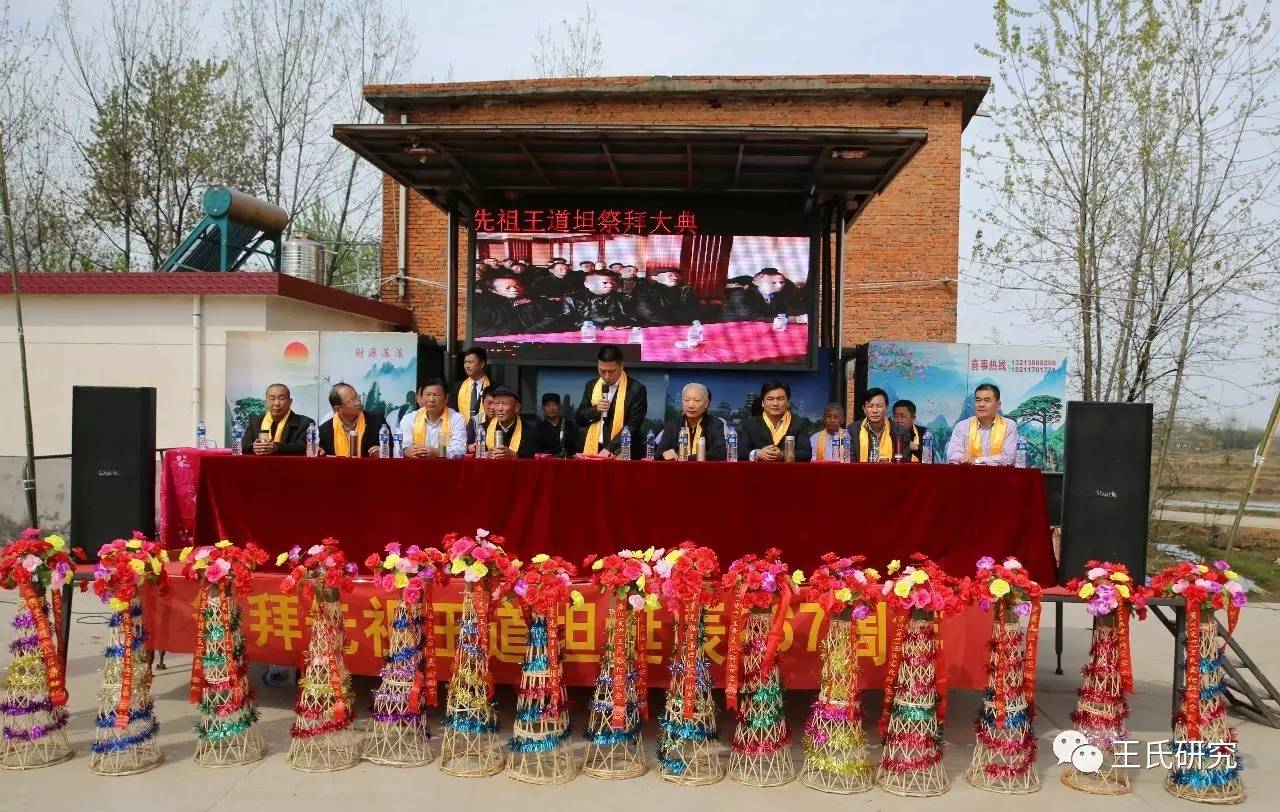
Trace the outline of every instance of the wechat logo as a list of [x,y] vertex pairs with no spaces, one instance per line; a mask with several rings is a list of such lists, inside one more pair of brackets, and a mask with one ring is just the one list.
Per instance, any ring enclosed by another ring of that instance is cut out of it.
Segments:
[[1053,742],[1053,751],[1058,760],[1058,764],[1070,763],[1078,772],[1089,774],[1098,772],[1102,766],[1104,761],[1103,753],[1097,746],[1090,744],[1084,734],[1076,730],[1068,730],[1058,733]]

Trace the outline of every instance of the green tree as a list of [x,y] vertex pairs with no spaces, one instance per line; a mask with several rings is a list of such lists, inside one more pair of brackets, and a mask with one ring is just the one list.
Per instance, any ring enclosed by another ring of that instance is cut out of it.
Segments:
[[364,409],[369,412],[378,412],[386,416],[389,411],[389,404],[384,401],[378,382],[376,380],[371,383],[369,390],[362,397],[362,404]]
[[256,396],[251,396],[238,399],[235,403],[233,411],[233,417],[241,421],[241,423],[247,426],[253,415],[266,413],[266,404],[264,399]]
[[1048,395],[1037,395],[1024,401],[1015,409],[1005,416],[1014,421],[1020,426],[1038,422],[1041,427],[1041,439],[1040,450],[1043,457],[1043,461],[1047,463],[1049,455],[1048,425],[1059,423],[1062,417],[1062,402],[1059,398]]
[[378,294],[381,268],[380,242],[371,234],[346,233],[347,224],[322,201],[317,201],[300,213],[291,224],[291,232],[295,236],[308,238],[321,244],[326,251],[328,259],[324,264],[324,277],[319,282],[370,298]]

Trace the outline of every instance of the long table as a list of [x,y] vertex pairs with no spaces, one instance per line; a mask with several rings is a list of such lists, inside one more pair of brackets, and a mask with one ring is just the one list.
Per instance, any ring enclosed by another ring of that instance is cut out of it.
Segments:
[[938,465],[707,463],[563,460],[321,459],[237,456],[171,450],[165,463],[164,505],[194,503],[190,511],[176,507],[162,514],[163,540],[171,546],[254,540],[272,552],[334,536],[358,562],[390,541],[431,545],[447,532],[469,532],[482,527],[505,537],[511,552],[524,557],[547,551],[573,560],[626,548],[667,547],[689,539],[715,548],[723,566],[742,554],[779,546],[792,565],[810,570],[825,551],[862,554],[875,566],[922,551],[955,575],[971,573],[979,556],[1017,556],[1035,579],[1048,586],[1056,580],[1044,491],[1039,470]]

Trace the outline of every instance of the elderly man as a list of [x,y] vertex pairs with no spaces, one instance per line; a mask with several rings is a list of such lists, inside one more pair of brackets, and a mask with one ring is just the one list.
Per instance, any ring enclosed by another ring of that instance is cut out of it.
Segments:
[[526,296],[523,278],[513,268],[510,272],[493,274],[485,278],[485,292],[476,299],[473,324],[476,335],[485,336],[542,332],[552,325],[559,312],[558,308],[545,299]]
[[322,454],[341,457],[375,457],[379,455],[379,432],[384,423],[383,415],[375,412],[366,412],[363,408],[360,395],[353,387],[343,381],[332,387],[329,394],[329,402],[333,410],[333,419],[322,424],[319,429],[319,440]]
[[976,387],[974,394],[974,416],[960,421],[954,427],[947,448],[947,462],[954,464],[969,464],[991,466],[1014,466],[1016,459],[1016,446],[1019,436],[1016,423],[1000,414],[1000,390],[995,384],[983,383]]
[[437,457],[460,458],[466,454],[466,419],[459,413],[447,407],[445,382],[438,377],[424,382],[417,390],[418,410],[406,414],[399,424],[405,458]]
[[813,452],[812,462],[840,462],[837,452],[840,443],[850,443],[850,434],[844,427],[844,408],[838,403],[830,403],[824,408],[823,419],[823,429],[809,437]]
[[888,395],[883,389],[876,387],[867,390],[863,395],[862,402],[863,419],[857,421],[850,426],[850,432],[855,444],[853,460],[859,462],[891,462],[894,454],[894,442],[892,428],[887,418],[888,408]]
[[[720,419],[708,413],[711,397],[710,389],[701,383],[691,382],[682,388],[682,414],[666,422],[657,451],[658,458],[666,460],[697,459],[700,439],[705,449],[705,459],[711,461],[723,461],[728,456],[723,424]],[[688,448],[681,449],[679,442],[681,428],[688,430]]]
[[293,455],[300,456],[306,454],[306,435],[308,427],[314,422],[311,418],[291,412],[292,401],[290,391],[286,385],[274,382],[265,391],[266,412],[251,417],[242,440],[242,449],[245,454],[264,455]]
[[589,271],[583,278],[583,289],[564,296],[561,302],[561,324],[569,329],[578,329],[589,320],[598,327],[619,327],[630,326],[635,323],[628,310],[628,298],[618,291],[619,278],[610,271]]
[[917,408],[913,401],[905,399],[900,399],[893,404],[892,413],[895,433],[901,438],[900,442],[905,445],[905,455],[908,462],[922,462],[924,447],[922,429],[916,424]]
[[629,429],[632,440],[631,451],[632,459],[642,458],[644,452],[642,439],[639,435],[648,408],[646,387],[637,380],[630,379],[623,367],[623,357],[620,349],[613,345],[604,345],[597,354],[597,378],[586,383],[576,416],[578,425],[585,429],[583,453],[589,456],[617,456],[621,446],[620,438],[624,426]]
[[494,416],[486,428],[484,440],[487,458],[533,458],[537,450],[536,432],[520,415],[520,399],[518,393],[512,388],[502,384],[493,388]]
[[692,286],[683,283],[680,270],[672,267],[656,269],[651,275],[652,282],[639,287],[635,295],[635,311],[643,323],[650,325],[687,325],[700,318],[700,306]]
[[813,454],[808,435],[800,433],[798,420],[794,422],[789,403],[791,393],[789,385],[779,380],[768,380],[762,386],[760,396],[762,415],[750,417],[742,421],[738,430],[740,440],[738,452],[740,460],[777,462],[786,460],[785,445],[787,437],[794,438],[794,460],[798,462],[808,462]]

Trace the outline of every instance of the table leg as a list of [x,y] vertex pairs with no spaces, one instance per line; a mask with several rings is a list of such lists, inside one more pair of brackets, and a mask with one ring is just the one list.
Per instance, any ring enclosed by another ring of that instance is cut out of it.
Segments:
[[68,582],[62,586],[62,607],[61,616],[58,620],[59,624],[59,650],[63,672],[65,675],[68,658],[68,648],[71,624],[71,618],[72,602],[75,591],[73,582]]
[[1185,659],[1187,624],[1186,608],[1184,603],[1178,603],[1173,607],[1175,616],[1174,627],[1174,657],[1172,703],[1172,718],[1176,717],[1185,687],[1185,672],[1187,665]]
[[1062,660],[1062,656],[1064,645],[1063,620],[1064,614],[1064,603],[1060,601],[1055,603],[1055,649],[1057,661],[1055,672],[1056,675],[1063,675]]

